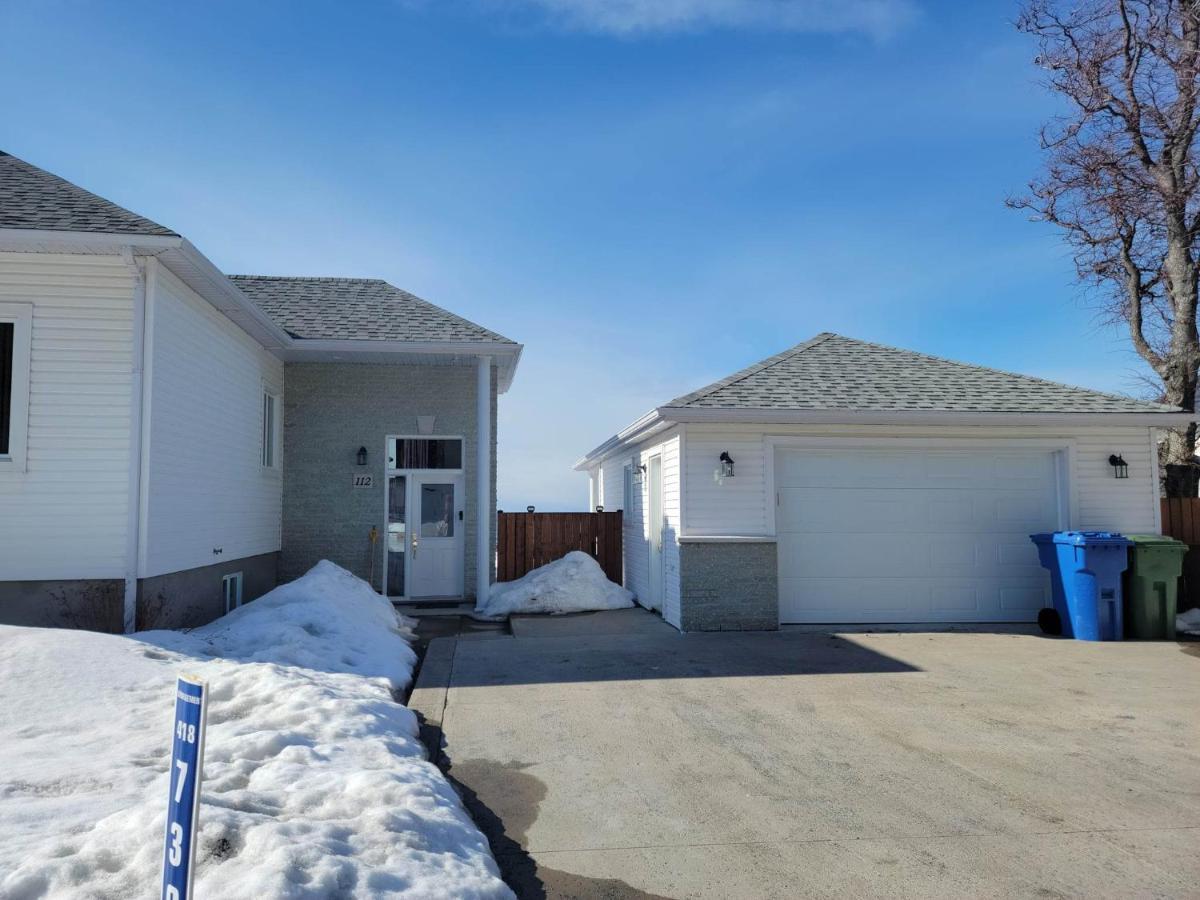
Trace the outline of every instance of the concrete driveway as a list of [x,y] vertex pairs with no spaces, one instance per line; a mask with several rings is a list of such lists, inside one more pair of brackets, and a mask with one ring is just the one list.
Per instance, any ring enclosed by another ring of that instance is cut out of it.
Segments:
[[445,764],[489,838],[510,884],[524,897],[708,898],[848,896],[961,897],[1197,897],[1200,880],[1200,644],[1085,644],[1018,632],[679,634],[647,612],[624,612],[515,623],[513,636],[479,635],[433,641],[411,702],[443,748]]

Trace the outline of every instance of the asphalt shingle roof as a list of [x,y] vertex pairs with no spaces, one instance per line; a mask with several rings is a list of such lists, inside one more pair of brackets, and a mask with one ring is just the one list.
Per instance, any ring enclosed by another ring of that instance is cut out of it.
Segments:
[[673,408],[1000,412],[1035,413],[1178,412],[1175,407],[1128,398],[857,340],[832,333],[825,333],[708,386],[664,404]]
[[28,229],[113,234],[177,236],[175,232],[9,154],[0,151],[0,228]]
[[416,341],[515,342],[378,279],[295,277],[236,275],[229,278],[269,317],[297,339],[330,339]]

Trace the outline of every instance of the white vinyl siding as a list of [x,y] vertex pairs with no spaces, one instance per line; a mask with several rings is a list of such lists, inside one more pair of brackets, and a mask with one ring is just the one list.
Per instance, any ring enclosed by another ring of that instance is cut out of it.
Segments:
[[[1073,529],[1117,529],[1128,533],[1153,532],[1158,528],[1158,498],[1149,428],[1137,426],[1073,428],[939,428],[908,426],[803,426],[689,425],[687,431],[686,487],[684,535],[761,535],[771,533],[774,497],[767,497],[767,435],[869,437],[958,438],[982,438],[1001,443],[1006,439],[1061,439],[1073,445]],[[721,451],[727,450],[736,462],[736,475],[719,483],[714,477]],[[1122,455],[1129,465],[1129,479],[1115,479],[1107,458],[1114,453]]]
[[[279,550],[281,519],[281,428],[275,427],[274,468],[264,468],[264,390],[282,398],[283,364],[161,266],[153,267],[150,303],[149,426],[147,504],[142,576],[153,576]],[[274,408],[277,419],[284,406],[278,400]]]
[[676,429],[663,436],[656,436],[645,443],[604,460],[598,470],[603,491],[600,501],[607,510],[623,509],[623,539],[626,585],[640,600],[649,596],[648,541],[651,524],[647,521],[649,506],[648,497],[649,477],[632,481],[632,508],[625,508],[624,485],[624,470],[628,466],[634,469],[645,464],[652,455],[661,454],[662,462],[664,535],[663,540],[663,617],[679,627],[679,538],[681,526],[680,461],[682,440],[680,431]]
[[0,252],[0,302],[32,306],[25,464],[0,471],[0,580],[36,580],[123,577],[126,545],[131,394],[133,281],[123,263],[115,257]]

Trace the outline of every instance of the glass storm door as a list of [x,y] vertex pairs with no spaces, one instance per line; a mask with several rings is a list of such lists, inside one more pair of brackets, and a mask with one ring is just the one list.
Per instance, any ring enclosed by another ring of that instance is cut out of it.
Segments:
[[410,525],[408,537],[409,549],[408,596],[414,599],[436,597],[459,597],[463,591],[463,483],[461,475],[443,474],[409,475],[409,495]]

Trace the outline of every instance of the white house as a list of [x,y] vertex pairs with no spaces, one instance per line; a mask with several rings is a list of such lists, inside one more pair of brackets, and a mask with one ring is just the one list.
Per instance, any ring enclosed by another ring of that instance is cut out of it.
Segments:
[[1061,529],[1160,532],[1156,430],[1185,423],[1194,417],[1175,408],[991,370],[825,333],[702,389],[659,406],[589,453],[575,467],[589,472],[593,502],[625,511],[626,585],[681,630],[774,628],[781,623],[1029,622],[1049,600],[1049,584],[1028,534]]
[[179,234],[9,155],[0,153],[0,623],[63,624],[110,630],[201,624],[329,557],[400,601],[472,597],[488,587],[494,553],[496,398],[510,387],[522,346],[379,280],[227,276]]

